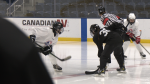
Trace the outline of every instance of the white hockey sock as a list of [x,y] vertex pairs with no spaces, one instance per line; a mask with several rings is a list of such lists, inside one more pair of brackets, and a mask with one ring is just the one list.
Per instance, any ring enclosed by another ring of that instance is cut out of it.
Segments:
[[124,54],[127,49],[130,43],[130,41],[125,41],[123,44],[123,46]]
[[[50,58],[51,62],[53,65],[56,64],[57,64],[56,58],[52,55],[50,54],[47,56]],[[51,53],[54,54],[54,52]]]
[[133,43],[134,43],[136,47],[139,52],[143,52],[141,47],[139,43],[138,45],[134,40]]

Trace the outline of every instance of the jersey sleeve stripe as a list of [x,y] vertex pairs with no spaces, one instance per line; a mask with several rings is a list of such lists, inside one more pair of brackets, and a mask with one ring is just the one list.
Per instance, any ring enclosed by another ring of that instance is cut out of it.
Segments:
[[106,22],[110,19],[106,18],[105,18],[103,22],[103,23],[105,26]]
[[115,16],[119,19],[121,18],[119,16]]

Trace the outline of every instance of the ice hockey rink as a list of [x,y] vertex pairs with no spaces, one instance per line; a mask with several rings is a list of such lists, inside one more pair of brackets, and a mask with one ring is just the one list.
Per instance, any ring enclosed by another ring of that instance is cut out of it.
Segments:
[[[106,77],[96,77],[93,75],[86,75],[84,71],[95,70],[97,69],[97,65],[99,65],[99,58],[97,57],[97,53],[98,51],[96,45],[92,42],[65,41],[59,41],[54,47],[54,51],[57,56],[61,58],[71,55],[73,57],[69,60],[64,62],[57,60],[58,64],[63,68],[63,71],[61,72],[55,72],[53,68],[49,58],[43,55],[41,55],[41,57],[55,84],[150,84],[150,55],[142,48],[145,55],[146,53],[146,59],[142,59],[134,44],[132,42],[129,46],[126,52],[124,53],[129,57],[125,60],[126,72],[127,73],[118,73],[115,68],[119,68],[118,63],[112,53],[111,57],[112,59],[111,64],[108,65],[108,71],[106,71],[105,76]],[[149,51],[150,51],[150,43],[142,43],[143,46]]]

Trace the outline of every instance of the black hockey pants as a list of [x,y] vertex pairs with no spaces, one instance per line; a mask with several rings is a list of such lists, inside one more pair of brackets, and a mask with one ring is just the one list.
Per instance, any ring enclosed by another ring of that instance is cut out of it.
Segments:
[[120,67],[123,67],[124,65],[124,59],[123,54],[122,43],[114,45],[110,45],[106,44],[100,58],[100,69],[106,68],[105,67],[107,62],[109,57],[110,57],[110,55],[114,50],[114,55]]

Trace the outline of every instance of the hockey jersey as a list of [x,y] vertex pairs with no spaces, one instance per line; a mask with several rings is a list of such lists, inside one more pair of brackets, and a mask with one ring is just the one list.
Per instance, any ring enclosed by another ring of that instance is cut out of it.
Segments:
[[103,50],[103,43],[105,43],[109,45],[116,45],[122,43],[123,43],[122,39],[118,33],[108,30],[104,28],[103,29],[99,29],[101,30],[99,31],[94,34],[93,40],[95,44],[96,44],[99,50],[98,54],[99,52],[99,56],[102,52]]
[[35,41],[36,43],[44,47],[47,46],[51,45],[55,45],[56,44],[58,40],[58,35],[60,34],[56,34],[56,36],[54,36],[53,30],[48,27],[37,27],[32,29],[32,34],[30,35],[35,35],[36,36]]
[[123,24],[123,19],[118,16],[117,16],[113,14],[106,13],[102,15],[100,20],[101,20],[104,26],[107,27],[111,25],[113,24],[111,23],[115,23],[115,22]]
[[130,24],[128,26],[127,25],[128,24],[127,18],[126,20],[125,18],[124,23],[125,28],[127,26],[127,32],[128,31],[130,31],[128,30],[132,31],[132,32],[135,36],[135,37],[139,36],[139,31],[138,26],[139,28],[139,23],[136,19],[135,22],[136,23]]

